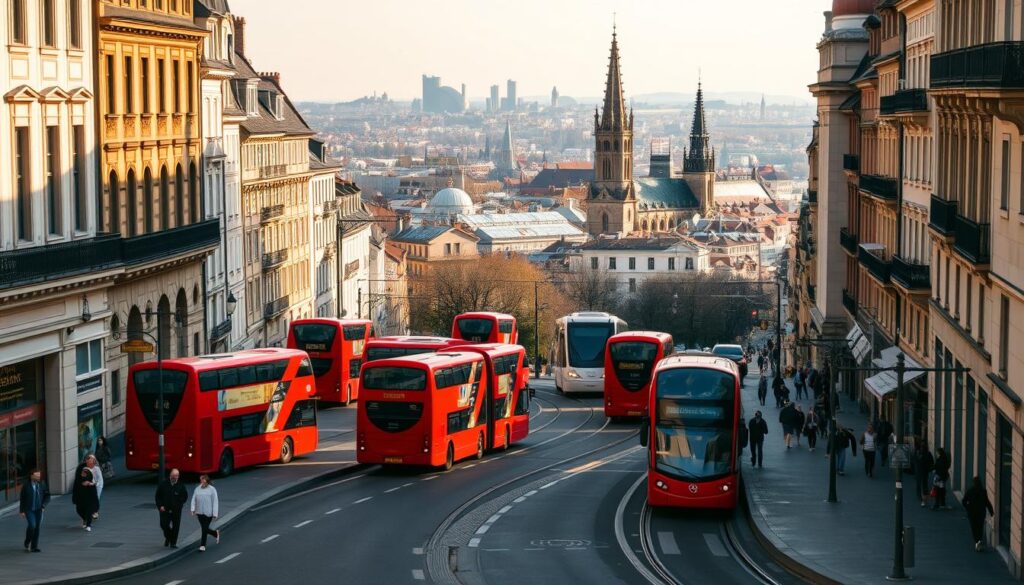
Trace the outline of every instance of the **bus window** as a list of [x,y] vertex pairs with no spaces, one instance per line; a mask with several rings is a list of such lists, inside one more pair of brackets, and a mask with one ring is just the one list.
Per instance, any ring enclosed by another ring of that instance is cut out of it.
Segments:
[[[160,386],[161,374],[159,370],[153,369],[135,371],[133,381],[139,404],[145,418],[153,429],[159,432],[160,428]],[[170,426],[176,415],[181,404],[188,378],[188,372],[165,369],[162,372],[163,399],[164,403],[163,416],[163,421],[165,428]]]
[[[462,339],[475,342],[484,342],[489,340],[494,326],[493,320],[482,318],[462,318],[457,321],[458,330]],[[510,327],[509,333],[512,331]]]
[[292,327],[298,349],[309,351],[330,351],[337,331],[337,326],[333,324],[311,323],[297,324]]
[[370,368],[363,374],[363,387],[368,389],[383,390],[404,390],[421,391],[426,389],[427,373],[423,370],[415,368],[381,366]]
[[572,323],[568,325],[569,349],[569,365],[575,368],[599,368],[604,366],[604,354],[606,342],[614,333],[614,325],[610,323]]

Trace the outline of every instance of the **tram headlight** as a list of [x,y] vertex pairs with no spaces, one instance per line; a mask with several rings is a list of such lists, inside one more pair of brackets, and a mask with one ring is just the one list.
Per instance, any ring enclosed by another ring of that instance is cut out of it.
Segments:
[[566,372],[566,376],[569,378],[575,379],[579,379],[581,377],[580,376],[576,371],[571,369],[567,369]]

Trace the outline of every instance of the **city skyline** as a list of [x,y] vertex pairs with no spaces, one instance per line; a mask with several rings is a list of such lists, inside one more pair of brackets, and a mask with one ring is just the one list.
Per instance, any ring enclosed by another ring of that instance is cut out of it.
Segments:
[[[805,49],[819,40],[823,24],[822,12],[831,6],[828,0],[814,0],[815,10],[794,6],[765,13],[755,0],[731,0],[713,5],[697,5],[656,0],[639,10],[614,0],[602,0],[592,3],[562,2],[550,7],[536,0],[525,0],[496,20],[492,8],[461,0],[452,0],[444,10],[392,0],[343,6],[320,0],[308,0],[308,10],[281,12],[277,5],[261,0],[239,0],[231,5],[236,14],[246,17],[250,39],[287,37],[299,30],[303,39],[337,38],[336,22],[355,22],[344,29],[345,44],[360,49],[340,67],[298,67],[294,64],[319,60],[309,42],[252,43],[252,57],[270,70],[282,72],[282,82],[295,101],[345,101],[385,92],[395,100],[420,98],[422,74],[441,76],[442,84],[459,87],[465,82],[470,102],[483,102],[492,84],[504,85],[506,78],[519,81],[519,95],[530,98],[549,95],[555,85],[563,97],[599,98],[607,62],[592,58],[598,49],[605,55],[614,18],[622,47],[624,84],[630,96],[666,92],[691,93],[701,76],[708,93],[759,92],[775,97],[811,99],[806,87],[813,82],[818,60]],[[373,22],[389,22],[390,30],[368,24]],[[745,34],[733,37],[728,34],[739,29]],[[770,59],[760,59],[768,46]],[[325,46],[327,55],[338,50]],[[651,20],[653,11],[663,16]]]

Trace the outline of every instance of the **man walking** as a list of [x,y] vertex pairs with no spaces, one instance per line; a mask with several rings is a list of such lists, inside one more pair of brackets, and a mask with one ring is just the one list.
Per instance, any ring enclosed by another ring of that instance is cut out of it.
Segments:
[[879,450],[881,451],[881,466],[886,467],[888,464],[890,444],[894,430],[893,425],[887,421],[886,417],[883,415],[880,419],[875,427],[878,443]]
[[23,485],[20,495],[19,511],[21,516],[25,518],[27,522],[26,536],[24,542],[25,552],[41,552],[38,546],[40,528],[43,512],[50,500],[50,494],[45,483],[41,479],[41,470],[33,469],[30,475],[30,481]]
[[165,538],[164,543],[165,547],[177,548],[177,541],[179,533],[182,511],[184,506],[188,499],[187,488],[179,482],[180,474],[179,469],[172,469],[167,480],[160,483],[155,494],[155,499],[160,515],[160,524]]
[[794,433],[798,432],[802,425],[802,417],[796,410],[793,402],[786,402],[779,415],[779,421],[783,427],[784,442],[787,449],[791,449],[791,443]]
[[749,441],[751,452],[751,466],[763,467],[763,446],[765,435],[768,434],[768,428],[765,420],[763,419],[761,411],[756,411],[755,416],[750,420],[748,425],[749,435]]

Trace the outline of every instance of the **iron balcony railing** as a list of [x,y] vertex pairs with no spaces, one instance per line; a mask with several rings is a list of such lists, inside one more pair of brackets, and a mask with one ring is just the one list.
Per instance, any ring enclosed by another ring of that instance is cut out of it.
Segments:
[[139,264],[161,259],[167,259],[208,248],[216,247],[220,242],[220,218],[213,218],[201,222],[123,239],[123,258],[126,265]]
[[288,248],[283,249],[272,252],[264,253],[262,257],[262,269],[265,271],[270,270],[283,264],[288,258]]
[[212,341],[218,341],[226,336],[230,333],[232,326],[232,321],[229,317],[212,328],[210,335]]
[[839,236],[841,246],[852,255],[857,255],[858,245],[858,236],[849,232],[848,228],[844,227],[840,229]]
[[880,113],[883,115],[890,115],[899,113],[920,112],[928,112],[927,90],[923,88],[917,88],[898,91],[893,95],[880,97]]
[[954,200],[946,200],[934,194],[931,195],[929,218],[929,226],[938,233],[949,236],[954,234],[954,221],[957,214],[957,202]]
[[283,215],[285,210],[284,203],[266,207],[261,209],[261,224],[277,218]]
[[120,265],[122,261],[121,252],[121,237],[117,234],[103,234],[90,238],[36,247],[0,252],[0,290],[25,285],[56,280]]
[[960,255],[975,264],[987,264],[990,260],[990,223],[979,223],[957,214],[954,220],[954,250]]
[[931,88],[966,87],[979,88],[983,87],[1002,88],[1024,88],[1024,41],[1005,41],[972,46],[931,55]]
[[865,174],[859,177],[859,189],[883,199],[891,201],[895,201],[897,197],[897,179],[878,175]]
[[266,320],[270,320],[285,312],[288,307],[288,296],[283,296],[265,304],[264,317]]
[[842,301],[843,305],[850,314],[855,318],[857,314],[857,304],[856,299],[852,296],[848,290],[843,289],[842,294]]
[[876,278],[883,283],[888,283],[890,279],[890,271],[891,267],[890,262],[861,246],[858,251],[858,261]]
[[843,159],[843,169],[846,170],[855,172],[859,171],[859,156],[854,154],[844,154]]
[[918,264],[908,261],[897,255],[893,255],[891,263],[891,279],[903,287],[909,290],[930,290],[931,286],[930,277],[930,268],[928,265]]

